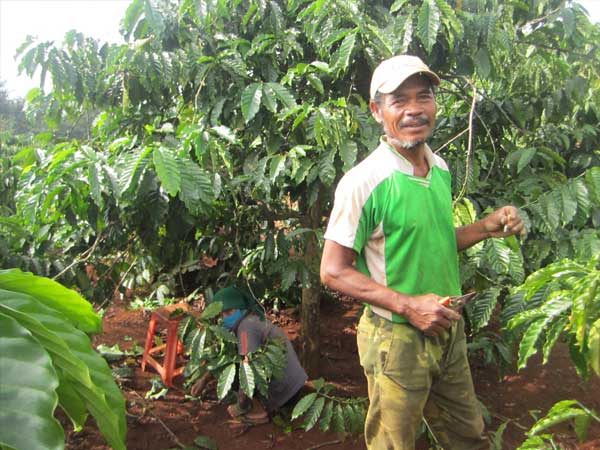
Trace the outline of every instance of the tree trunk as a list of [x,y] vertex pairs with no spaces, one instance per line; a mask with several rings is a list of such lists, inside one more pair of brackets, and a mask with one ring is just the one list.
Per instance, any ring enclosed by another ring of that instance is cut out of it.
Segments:
[[[320,251],[317,238],[315,233],[309,233],[304,253],[304,261],[311,274],[309,286],[302,289],[301,319],[302,335],[302,344],[301,357],[303,366],[311,379],[319,377],[320,351],[320,295],[321,291],[318,274]],[[319,197],[309,208],[309,227],[315,230],[320,228],[321,224],[321,204]]]
[[320,288],[316,287],[308,287],[302,289],[302,298],[301,319],[303,340],[302,341],[302,363],[310,379],[319,378],[320,350]]

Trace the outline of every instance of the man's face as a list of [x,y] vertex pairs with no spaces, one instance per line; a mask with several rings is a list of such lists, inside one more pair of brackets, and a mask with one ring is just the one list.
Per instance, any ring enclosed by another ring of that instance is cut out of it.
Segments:
[[373,115],[377,121],[383,125],[384,131],[390,143],[405,149],[411,150],[423,143],[432,135],[435,123],[435,119],[437,110],[434,96],[430,83],[426,77],[417,74],[410,77],[405,81],[393,92],[389,94],[384,94],[382,100],[379,105],[372,100],[370,104]]

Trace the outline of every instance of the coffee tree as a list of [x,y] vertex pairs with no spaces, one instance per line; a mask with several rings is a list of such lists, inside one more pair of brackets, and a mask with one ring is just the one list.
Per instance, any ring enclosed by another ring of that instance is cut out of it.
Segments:
[[[51,131],[37,136],[15,156],[21,170],[14,217],[28,232],[20,246],[31,255],[53,259],[49,271],[70,283],[89,284],[82,263],[93,264],[101,280],[127,285],[160,284],[180,291],[221,282],[226,277],[243,276],[263,301],[302,305],[305,365],[313,374],[318,362],[319,248],[336,180],[374,147],[381,132],[369,116],[368,87],[371,72],[381,59],[404,52],[420,55],[443,80],[437,95],[439,124],[430,145],[449,162],[453,175],[456,225],[467,223],[496,207],[509,202],[521,208],[530,232],[524,241],[492,239],[465,252],[461,260],[464,288],[482,291],[480,299],[467,313],[472,331],[484,328],[498,304],[503,307],[510,289],[521,284],[529,274],[565,257],[583,262],[599,251],[600,189],[598,165],[599,79],[598,68],[600,33],[578,5],[556,0],[516,1],[479,0],[315,1],[167,1],[133,0],[121,24],[126,45],[102,44],[72,31],[61,46],[28,40],[20,50],[22,69],[31,74],[40,68],[42,87],[27,95],[29,116],[45,118]],[[89,135],[75,139],[64,132],[64,123],[86,123]],[[46,94],[42,82],[51,76],[54,89]]]

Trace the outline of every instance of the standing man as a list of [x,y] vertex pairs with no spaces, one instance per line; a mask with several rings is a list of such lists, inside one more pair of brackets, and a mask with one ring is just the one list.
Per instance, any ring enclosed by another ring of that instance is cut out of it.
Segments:
[[450,175],[447,164],[424,143],[432,134],[436,118],[435,86],[439,86],[440,78],[415,56],[401,55],[382,62],[373,73],[370,90],[372,115],[383,127],[384,134],[378,147],[365,159],[342,178],[336,190],[334,205],[326,232],[321,267],[321,279],[327,287],[367,303],[357,329],[358,351],[367,378],[370,403],[365,426],[367,448],[375,450],[413,450],[420,421],[425,416],[436,438],[445,450],[489,449],[468,363],[462,315],[440,304],[441,297],[461,295],[457,253],[488,237],[502,237],[524,232],[524,226],[514,206],[505,206],[476,223],[454,229]]

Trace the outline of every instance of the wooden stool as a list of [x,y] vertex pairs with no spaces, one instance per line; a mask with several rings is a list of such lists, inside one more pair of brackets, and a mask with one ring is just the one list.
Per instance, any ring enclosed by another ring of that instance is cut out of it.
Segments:
[[[179,309],[185,311],[189,311],[189,305],[186,303],[179,303],[160,308],[153,312],[150,319],[144,351],[142,359],[141,369],[144,371],[147,363],[154,367],[159,374],[166,387],[173,387],[173,378],[181,374],[184,370],[184,365],[176,369],[176,356],[183,352],[184,347],[182,342],[178,338],[178,328],[179,322],[186,316],[182,313],[175,316],[171,316],[174,311]],[[157,325],[167,328],[167,343],[156,346],[153,345]],[[150,355],[165,349],[164,357],[162,365]]]

